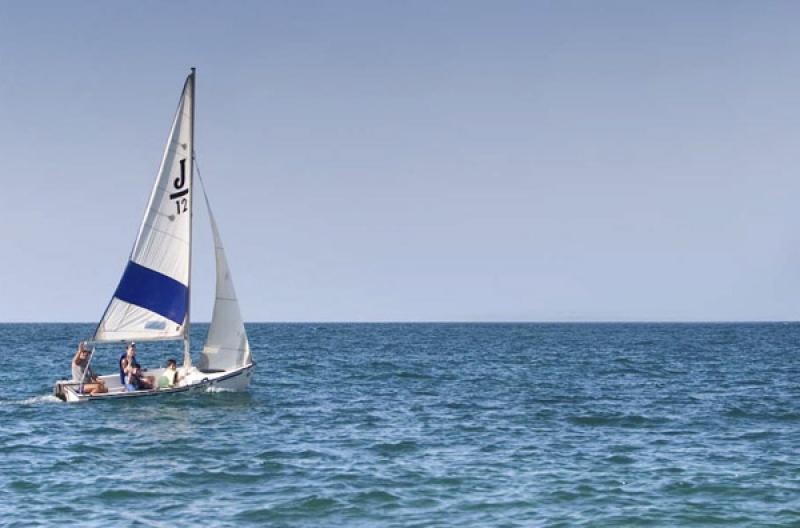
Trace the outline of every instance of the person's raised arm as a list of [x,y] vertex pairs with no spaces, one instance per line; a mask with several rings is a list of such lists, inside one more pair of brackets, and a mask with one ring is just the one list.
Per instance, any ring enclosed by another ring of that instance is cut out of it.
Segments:
[[78,364],[78,362],[80,355],[83,351],[83,343],[82,341],[79,345],[78,349],[75,354],[72,360],[72,363],[76,365]]

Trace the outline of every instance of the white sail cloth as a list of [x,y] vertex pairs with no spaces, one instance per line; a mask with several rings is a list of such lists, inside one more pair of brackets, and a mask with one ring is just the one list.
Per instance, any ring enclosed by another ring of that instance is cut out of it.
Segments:
[[98,326],[94,337],[94,341],[122,341],[178,338],[183,336],[189,305],[189,291],[192,194],[191,183],[192,166],[193,88],[194,78],[193,74],[187,78],[164,152],[156,181],[127,266],[117,289]]
[[218,228],[207,197],[204,191],[214,241],[216,264],[216,290],[214,308],[206,342],[200,356],[199,369],[204,370],[230,370],[251,364],[250,348],[230,271]]

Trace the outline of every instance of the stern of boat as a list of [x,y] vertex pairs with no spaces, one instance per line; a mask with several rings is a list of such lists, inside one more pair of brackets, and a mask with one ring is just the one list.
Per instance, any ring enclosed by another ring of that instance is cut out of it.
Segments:
[[81,401],[81,397],[75,389],[76,385],[74,382],[66,380],[59,380],[61,381],[56,381],[53,390],[53,395],[63,401],[68,402],[76,402]]
[[56,381],[53,388],[53,395],[63,401],[66,401],[66,397],[64,393],[63,385],[63,381]]

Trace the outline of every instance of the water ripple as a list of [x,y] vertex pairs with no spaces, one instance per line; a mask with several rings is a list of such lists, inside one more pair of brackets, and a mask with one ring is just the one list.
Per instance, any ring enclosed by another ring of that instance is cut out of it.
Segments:
[[[0,491],[4,526],[48,526],[62,524],[136,526],[332,526],[687,526],[721,524],[740,526],[797,526],[800,522],[800,384],[800,324],[687,325],[613,324],[376,324],[268,324],[247,326],[259,370],[249,393],[178,394],[167,398],[67,406],[48,394],[54,377],[67,375],[73,345],[92,330],[90,325],[47,325],[0,325],[4,369],[0,370]],[[166,344],[142,346],[142,362],[153,364],[177,353]],[[98,369],[114,371],[114,353],[98,357]],[[29,357],[41,357],[47,369],[31,369]],[[198,343],[208,327],[196,325]]]

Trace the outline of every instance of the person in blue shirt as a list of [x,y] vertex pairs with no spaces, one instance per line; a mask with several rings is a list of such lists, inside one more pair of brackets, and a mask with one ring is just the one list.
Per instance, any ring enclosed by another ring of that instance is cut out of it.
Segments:
[[128,346],[125,353],[120,356],[119,364],[121,381],[128,391],[153,389],[155,385],[155,378],[152,376],[147,376],[143,375],[143,369],[136,359],[136,344],[132,342]]

